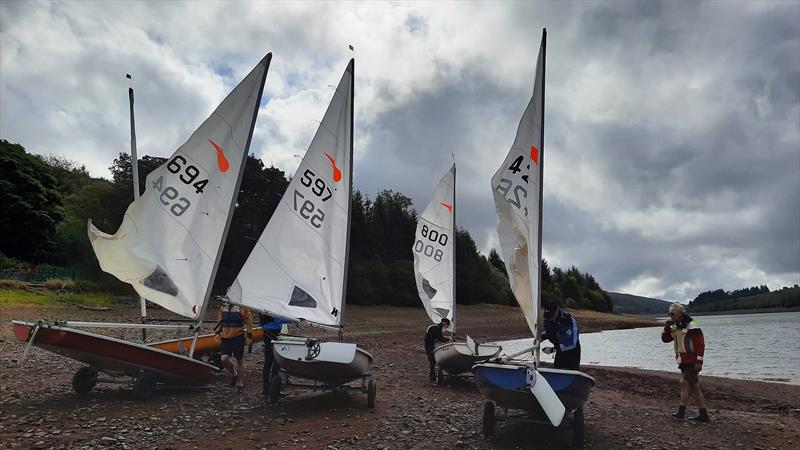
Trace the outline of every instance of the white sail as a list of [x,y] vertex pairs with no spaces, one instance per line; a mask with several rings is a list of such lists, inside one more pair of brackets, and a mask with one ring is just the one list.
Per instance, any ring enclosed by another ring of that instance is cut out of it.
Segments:
[[195,318],[203,311],[217,267],[229,224],[234,201],[238,192],[266,77],[271,57],[269,53],[222,102],[212,114],[166,162],[147,176],[144,195],[129,205],[120,227],[113,236],[102,232],[88,222],[88,233],[96,255],[103,270],[132,285],[141,296],[183,316]]
[[520,121],[514,143],[502,164],[492,178],[492,186],[498,221],[498,231],[500,247],[513,293],[523,312],[530,328],[537,337],[540,301],[540,237],[541,165],[543,154],[542,131],[544,116],[544,72],[545,42],[543,38],[538,57],[533,94]]
[[455,164],[451,169],[444,175],[437,186],[432,199],[418,219],[414,244],[412,248],[414,256],[414,270],[418,294],[427,314],[434,323],[439,323],[443,317],[451,320],[451,330],[455,330],[455,234]]
[[347,269],[352,170],[353,84],[354,61],[351,60],[337,88],[312,142],[278,206],[254,248],[227,294],[231,301],[254,309],[293,319],[300,319],[326,325],[340,325],[342,316]]

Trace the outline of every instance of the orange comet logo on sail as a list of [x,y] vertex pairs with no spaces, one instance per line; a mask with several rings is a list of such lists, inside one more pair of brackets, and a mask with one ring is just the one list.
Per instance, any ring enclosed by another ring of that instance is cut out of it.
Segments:
[[342,178],[342,171],[337,167],[335,159],[330,155],[326,152],[324,152],[324,154],[329,160],[332,166],[333,170],[333,178],[334,182],[340,182]]
[[535,164],[539,165],[539,149],[534,146],[532,146],[531,149],[531,158]]
[[452,213],[453,211],[453,205],[446,203],[441,203],[441,205],[448,209],[448,211]]
[[223,150],[216,143],[210,139],[208,140],[216,150],[218,165],[220,171],[224,173],[228,171],[230,166],[228,161],[224,154]]

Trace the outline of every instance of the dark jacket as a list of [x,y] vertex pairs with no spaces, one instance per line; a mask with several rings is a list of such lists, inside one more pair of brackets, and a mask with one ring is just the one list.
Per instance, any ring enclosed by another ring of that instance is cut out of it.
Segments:
[[429,326],[426,332],[425,337],[425,347],[433,347],[436,342],[446,342],[449,340],[443,336],[442,324],[435,324]]
[[555,345],[557,352],[565,351],[569,351],[579,347],[579,329],[577,321],[568,313],[563,308],[559,308],[558,316],[553,320],[544,320],[544,326],[545,330],[542,336],[542,340],[548,340]]

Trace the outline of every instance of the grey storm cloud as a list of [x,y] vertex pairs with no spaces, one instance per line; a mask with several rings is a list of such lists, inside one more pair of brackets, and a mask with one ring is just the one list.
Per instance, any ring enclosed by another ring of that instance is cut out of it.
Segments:
[[468,229],[484,252],[498,246],[490,179],[512,144],[518,121],[531,94],[534,68],[542,27],[548,27],[544,255],[553,266],[575,266],[594,275],[605,289],[683,301],[706,289],[733,289],[765,283],[772,288],[800,282],[800,5],[796,2],[646,2],[290,3],[124,3],[50,2],[0,2],[0,135],[38,153],[57,153],[86,164],[94,175],[105,176],[113,157],[128,146],[126,72],[134,72],[141,153],[162,156],[173,152],[266,50],[274,53],[251,151],[291,174],[314,133],[339,77],[355,47],[356,68],[355,187],[372,196],[387,188],[409,195],[418,211],[427,204],[435,184],[456,158],[458,170],[458,225]]

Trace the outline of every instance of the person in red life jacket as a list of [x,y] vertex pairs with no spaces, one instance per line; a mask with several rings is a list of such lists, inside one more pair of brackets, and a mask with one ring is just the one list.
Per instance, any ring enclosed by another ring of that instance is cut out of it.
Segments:
[[436,378],[435,373],[435,362],[434,351],[436,342],[449,342],[448,338],[444,337],[443,330],[448,328],[451,322],[446,318],[442,318],[439,324],[434,324],[429,326],[426,332],[424,340],[426,353],[428,358],[430,372],[429,377],[430,381],[434,382]]
[[[556,303],[551,301],[543,301],[544,329],[542,336],[542,340],[548,340],[554,344],[555,357],[554,364],[554,368],[573,370],[579,370],[580,359],[581,355],[581,348],[579,338],[579,327],[577,321],[568,313]],[[546,354],[548,349],[543,349]]]
[[[251,313],[246,309],[228,303],[221,305],[217,315],[217,324],[214,330],[221,340],[221,363],[232,374],[231,385],[241,391],[244,385],[244,369],[243,362],[245,345],[250,345],[253,325]],[[236,359],[236,366],[230,360],[231,356]],[[245,326],[248,328],[245,333]]]
[[673,342],[676,357],[682,376],[680,382],[681,395],[678,410],[671,415],[677,419],[684,419],[687,405],[691,397],[694,396],[699,410],[699,414],[688,419],[692,421],[706,423],[710,422],[698,377],[699,373],[702,369],[705,344],[703,334],[697,322],[685,313],[684,306],[679,303],[673,303],[669,309],[669,316],[662,333],[661,338],[664,343]]

